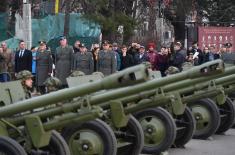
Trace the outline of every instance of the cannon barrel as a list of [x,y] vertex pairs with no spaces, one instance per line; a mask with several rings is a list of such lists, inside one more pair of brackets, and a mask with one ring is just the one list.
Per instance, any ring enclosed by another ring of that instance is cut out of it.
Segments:
[[140,64],[142,65],[134,66],[106,77],[100,80],[89,83],[84,84],[76,87],[63,89],[52,93],[40,96],[25,100],[17,102],[13,104],[5,106],[0,108],[0,117],[4,117],[13,115],[19,113],[45,106],[56,103],[66,100],[96,92],[97,91],[105,89],[111,89],[134,84],[145,81],[149,79],[149,74],[147,68],[148,68],[148,64]]
[[[229,87],[221,89],[221,87],[213,89],[204,89],[204,88],[208,88],[209,83],[210,81],[205,82],[201,81],[203,83],[199,83],[198,86],[189,86],[183,89],[176,90],[180,95],[185,94],[192,93],[192,92],[200,90],[201,92],[199,92],[195,94],[194,93],[190,95],[184,95],[181,99],[182,103],[188,103],[196,101],[203,98],[214,97],[217,95],[221,94],[222,89],[226,94],[228,94],[235,91],[235,75],[233,74],[213,80],[215,85],[219,85],[230,84]],[[127,103],[135,101],[137,104],[125,107],[124,110],[125,114],[127,114],[135,112],[143,109],[147,107],[148,108],[159,106],[162,106],[167,103],[170,103],[172,99],[176,98],[175,97],[169,94],[165,96],[159,95],[154,96],[155,93],[156,95],[156,90],[154,91],[149,91],[147,92],[143,95],[135,95],[128,97],[120,99],[121,103]],[[106,103],[102,105],[107,105],[107,103]],[[201,91],[203,89],[205,90]]]
[[[226,81],[221,81],[223,78],[235,74],[235,66],[227,68],[226,68],[224,72],[221,74],[217,74],[209,76],[192,79],[187,79],[179,82],[175,82],[161,87],[161,89],[165,92],[173,91],[185,88],[184,92],[182,89],[182,93],[186,93],[192,91],[199,90],[208,86],[208,84],[207,82],[214,79],[221,78],[222,76],[222,79],[220,79],[220,83],[218,80],[216,80],[218,84],[225,83]],[[121,101],[125,103],[130,102],[137,101],[144,98],[147,98],[156,94],[156,88],[158,87],[156,87],[151,90],[144,90],[143,88],[143,91],[135,94],[135,95],[128,96],[120,99]],[[234,79],[230,78],[229,79],[229,80],[227,78],[227,81],[232,81]]]
[[187,79],[192,79],[204,76],[209,76],[217,74],[220,74],[224,72],[224,65],[222,61],[221,60],[218,60],[214,61],[208,62],[202,65],[193,67],[189,70],[176,74],[162,78],[156,79],[151,80],[144,83],[143,83],[126,88],[121,88],[117,90],[113,90],[99,95],[93,96],[91,98],[89,103],[94,104],[103,103],[107,101],[112,100],[121,96],[124,97],[139,93],[145,91],[151,90],[167,85],[171,83],[176,83],[174,82],[179,81]]

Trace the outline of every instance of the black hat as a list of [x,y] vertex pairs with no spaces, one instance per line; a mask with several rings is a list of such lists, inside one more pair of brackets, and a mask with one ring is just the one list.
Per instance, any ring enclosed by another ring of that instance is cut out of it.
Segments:
[[41,45],[46,45],[46,41],[39,41],[38,44]]
[[59,41],[66,39],[66,37],[64,36],[60,36],[59,39]]

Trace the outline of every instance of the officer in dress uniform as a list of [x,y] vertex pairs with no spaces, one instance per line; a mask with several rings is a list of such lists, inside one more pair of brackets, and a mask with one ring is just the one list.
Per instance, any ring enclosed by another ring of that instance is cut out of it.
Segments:
[[117,62],[115,54],[113,51],[109,50],[109,45],[108,41],[105,41],[103,44],[103,48],[98,54],[97,67],[97,71],[101,72],[106,76],[116,72],[117,64]]
[[78,70],[83,72],[87,75],[93,74],[92,73],[94,70],[94,63],[93,56],[91,52],[87,52],[87,50],[84,44],[80,44],[80,52],[77,52],[74,56],[74,65],[73,70]]
[[225,52],[221,54],[221,56],[225,64],[234,65],[235,65],[235,52],[233,51],[232,50],[232,44],[230,43],[225,43],[227,44],[224,44],[225,49],[226,47],[226,51]]
[[62,87],[67,87],[67,85],[66,78],[71,74],[73,66],[73,48],[67,44],[67,40],[66,37],[62,36],[61,36],[59,40],[60,40],[60,46],[56,48],[55,59],[55,76],[59,79],[60,79],[62,83]]

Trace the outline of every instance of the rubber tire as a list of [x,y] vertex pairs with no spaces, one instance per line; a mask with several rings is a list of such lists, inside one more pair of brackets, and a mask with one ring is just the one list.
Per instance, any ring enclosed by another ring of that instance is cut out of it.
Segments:
[[[182,127],[182,124],[185,128],[179,131],[177,130],[176,138],[174,142],[174,147],[181,148],[179,147],[184,147],[184,145],[188,143],[192,138],[196,128],[196,121],[193,115],[191,109],[190,111],[189,107],[186,107],[184,114],[180,115],[174,117],[175,121],[177,127]],[[183,124],[182,122],[183,120]],[[177,121],[178,120],[180,121]]]
[[227,96],[233,101],[235,101],[235,92],[231,93]]
[[[142,149],[144,145],[144,134],[141,126],[137,120],[136,119],[136,118],[131,115],[130,116],[128,123],[126,127],[120,128],[118,129],[119,133],[120,131],[125,133],[127,135],[132,135],[129,137],[127,136],[128,139],[123,138],[125,142],[130,142],[133,144],[127,147],[129,148],[119,148],[117,154],[124,155],[137,155],[141,154]],[[117,140],[119,137],[116,133]],[[134,138],[134,139],[132,138],[133,136]]]
[[0,136],[0,152],[5,154],[8,155],[27,155],[27,154],[23,148],[19,143],[12,139],[8,137],[2,136]]
[[[220,124],[220,115],[219,110],[215,102],[212,100],[208,98],[204,98],[206,99],[201,99],[192,103],[189,104],[190,109],[192,110],[192,106],[194,105],[198,105],[205,108],[210,112],[212,120],[211,123],[210,127],[203,131],[201,131],[201,133],[197,131],[197,128],[194,133],[193,138],[198,139],[206,139],[213,135],[217,130]],[[197,123],[197,120],[195,117],[196,121]]]
[[[216,134],[221,134],[225,132],[230,129],[233,125],[235,118],[235,106],[234,106],[232,101],[231,99],[227,97],[225,103],[222,105],[218,105],[220,111],[220,115],[221,115],[225,114],[226,116],[227,117],[221,118],[221,120],[220,125],[216,132]],[[225,112],[227,111],[227,116]]]
[[[117,141],[115,136],[111,128],[104,122],[101,120],[97,119],[95,120],[90,121],[80,124],[72,125],[67,127],[62,130],[62,133],[61,133],[67,143],[68,143],[71,136],[73,136],[73,134],[79,130],[86,129],[92,130],[93,131],[97,133],[102,138],[104,145],[105,143],[104,150],[105,151],[103,155],[116,155],[117,151]],[[73,155],[72,151],[71,154]]]
[[165,128],[167,129],[166,134],[167,135],[161,144],[160,144],[156,146],[146,146],[144,145],[142,152],[142,153],[147,154],[160,154],[160,153],[165,151],[171,147],[175,140],[176,136],[176,126],[174,121],[172,117],[169,113],[169,112],[164,109],[160,107],[156,107],[158,108],[152,108],[146,109],[142,111],[135,113],[134,116],[135,116],[137,120],[139,120],[144,117],[150,116],[151,117],[153,116],[161,120],[165,123]]
[[[50,141],[48,146],[40,148],[38,149],[43,152],[43,151],[45,152],[49,151],[50,155],[70,155],[70,151],[68,146],[64,139],[57,131],[53,130],[52,132]],[[35,153],[31,153],[32,155],[37,154],[37,150],[36,149]]]

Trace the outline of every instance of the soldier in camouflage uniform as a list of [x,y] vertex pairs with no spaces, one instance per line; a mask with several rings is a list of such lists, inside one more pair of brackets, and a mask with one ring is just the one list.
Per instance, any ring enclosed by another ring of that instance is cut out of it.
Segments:
[[48,93],[59,90],[61,88],[62,84],[62,83],[58,78],[54,77],[51,77],[47,78],[45,82],[44,83],[44,84],[46,88],[47,93]]
[[25,97],[26,99],[31,98],[32,94],[31,96],[31,91],[33,84],[32,76],[33,78],[33,76],[31,72],[27,70],[22,70],[24,71],[20,71],[16,76],[17,80],[21,80],[22,85],[25,92],[26,97],[25,95]]
[[[62,83],[61,80],[57,79],[59,78],[53,77],[48,77],[44,83],[44,84],[46,88],[46,93],[50,93],[58,90],[62,87]],[[44,108],[46,109],[53,108],[57,106],[62,106],[63,102],[57,102],[59,103],[49,105]]]
[[180,72],[180,71],[177,67],[171,66],[166,70],[165,74],[168,75],[170,75],[175,74]]

